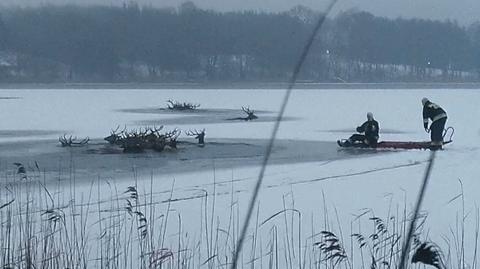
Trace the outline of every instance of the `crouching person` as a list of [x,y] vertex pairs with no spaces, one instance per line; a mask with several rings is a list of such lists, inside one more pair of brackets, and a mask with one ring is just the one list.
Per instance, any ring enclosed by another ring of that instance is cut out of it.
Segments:
[[377,121],[373,118],[373,113],[369,112],[367,114],[367,121],[360,126],[356,128],[357,134],[353,134],[349,139],[341,141],[337,141],[338,145],[342,147],[346,147],[355,145],[359,145],[371,147],[376,147],[379,137],[379,125]]

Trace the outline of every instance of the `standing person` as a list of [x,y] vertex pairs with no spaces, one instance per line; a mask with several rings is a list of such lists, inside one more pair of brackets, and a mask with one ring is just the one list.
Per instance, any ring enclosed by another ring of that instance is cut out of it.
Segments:
[[373,118],[373,113],[369,112],[367,114],[367,121],[360,126],[355,129],[359,133],[365,133],[363,134],[353,134],[349,139],[341,141],[337,141],[338,145],[342,147],[347,147],[357,143],[362,143],[367,146],[372,147],[376,147],[379,137],[379,125],[377,121]]
[[[443,132],[447,119],[447,115],[444,109],[432,102],[427,98],[424,97],[422,100],[423,110],[423,118],[424,128],[427,133],[430,132],[431,134],[431,141],[432,145],[431,149],[436,150],[442,148],[443,142]],[[430,128],[428,128],[429,118],[431,122]]]

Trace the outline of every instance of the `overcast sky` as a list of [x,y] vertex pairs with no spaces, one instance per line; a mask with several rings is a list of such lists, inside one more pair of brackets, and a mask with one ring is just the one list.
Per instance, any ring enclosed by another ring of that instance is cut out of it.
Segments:
[[[444,20],[449,19],[456,20],[463,24],[468,24],[480,20],[480,0],[339,0],[335,9],[336,11],[354,8],[371,12],[377,15],[392,17],[397,17],[401,16],[406,18],[417,17]],[[301,4],[317,10],[322,10],[325,6],[327,0],[192,0],[196,5],[202,8],[212,9],[221,11],[244,10],[282,11],[287,10],[296,5]],[[61,4],[74,3],[118,5],[129,0],[0,0],[0,3],[7,4],[35,5],[49,3]],[[150,4],[161,7],[170,6],[175,7],[186,0],[135,0],[141,4]]]

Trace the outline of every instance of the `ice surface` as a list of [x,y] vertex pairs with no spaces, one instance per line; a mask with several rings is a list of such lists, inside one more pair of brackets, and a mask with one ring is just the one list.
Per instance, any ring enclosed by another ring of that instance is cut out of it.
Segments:
[[[480,188],[478,161],[480,157],[478,142],[480,137],[480,91],[472,90],[395,90],[294,90],[285,115],[295,120],[282,122],[278,139],[331,142],[349,136],[348,131],[366,120],[366,112],[372,111],[382,130],[380,140],[429,140],[429,135],[423,131],[421,98],[426,97],[443,107],[449,115],[447,125],[455,127],[454,142],[438,153],[423,209],[429,213],[428,225],[432,239],[440,239],[454,223],[459,208],[458,201],[448,202],[460,193],[459,178],[463,183],[466,211],[471,213],[479,202],[477,193]],[[164,119],[170,128],[199,129],[207,128],[207,142],[219,139],[267,139],[271,132],[272,122],[239,122],[203,121],[196,123],[188,121],[173,125],[172,117],[183,117],[179,114],[128,113],[128,109],[161,108],[166,106],[165,101],[169,99],[200,103],[202,108],[221,111],[249,106],[253,109],[276,112],[284,92],[280,90],[70,90],[5,90],[0,92],[0,96],[16,96],[20,99],[0,99],[0,126],[2,134],[0,138],[1,142],[43,139],[55,139],[65,132],[81,137],[102,138],[118,125],[132,128],[143,122],[161,123]],[[421,150],[399,151],[389,154],[363,154],[344,159],[324,159],[305,162],[281,162],[268,167],[259,201],[261,208],[260,219],[264,219],[283,208],[282,200],[286,195],[294,197],[295,205],[309,221],[311,214],[316,216],[314,222],[322,223],[320,212],[323,206],[323,191],[328,206],[338,209],[340,222],[348,228],[353,215],[359,213],[364,208],[370,208],[384,217],[389,209],[403,204],[405,197],[408,209],[413,205],[425,167],[430,152]],[[151,175],[155,180],[154,191],[165,200],[174,179],[175,210],[193,221],[198,218],[198,205],[193,197],[203,190],[213,191],[213,181],[218,195],[218,213],[228,212],[232,187],[241,206],[245,207],[258,172],[259,165],[218,167],[212,162],[201,169],[187,173],[163,172],[161,168],[137,170],[136,175],[140,189],[148,190]],[[131,183],[132,176],[116,181],[120,190]],[[88,188],[89,181],[77,182],[79,192]],[[311,149],[305,148],[305,154],[309,154]],[[20,135],[23,131],[29,135]]]

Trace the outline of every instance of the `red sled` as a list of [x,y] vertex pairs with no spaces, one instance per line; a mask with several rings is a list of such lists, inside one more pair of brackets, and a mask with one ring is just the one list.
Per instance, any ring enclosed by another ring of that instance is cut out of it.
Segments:
[[[419,142],[411,141],[384,141],[378,142],[376,146],[374,147],[364,143],[346,143],[345,144],[346,140],[340,140],[342,141],[337,141],[338,145],[343,148],[362,148],[393,149],[437,149],[442,148],[437,145],[432,145],[431,141],[423,141]],[[452,138],[454,134],[454,127],[449,127],[444,130],[443,137],[444,141],[442,146],[449,144],[453,142]],[[448,136],[447,140],[444,139]]]

